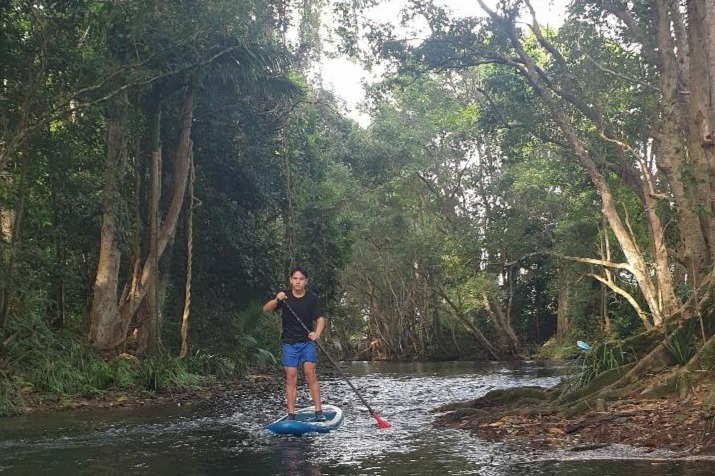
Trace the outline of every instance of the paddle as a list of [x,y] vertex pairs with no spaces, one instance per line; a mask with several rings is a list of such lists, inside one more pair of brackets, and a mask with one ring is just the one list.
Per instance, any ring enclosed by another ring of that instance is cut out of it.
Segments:
[[[370,414],[376,421],[380,429],[387,429],[392,425],[380,418],[380,416],[372,409],[368,403],[360,393],[354,386],[338,365],[318,341],[313,341],[330,361],[342,377],[359,398],[368,410]],[[308,333],[312,332],[308,328],[288,304],[284,299],[280,302],[286,306],[286,307],[295,318]]]

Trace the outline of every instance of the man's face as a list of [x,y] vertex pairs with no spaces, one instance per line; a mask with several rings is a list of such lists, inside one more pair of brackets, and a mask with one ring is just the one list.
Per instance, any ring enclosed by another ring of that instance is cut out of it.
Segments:
[[291,286],[293,291],[301,292],[304,290],[307,283],[307,279],[300,271],[295,271],[290,278]]

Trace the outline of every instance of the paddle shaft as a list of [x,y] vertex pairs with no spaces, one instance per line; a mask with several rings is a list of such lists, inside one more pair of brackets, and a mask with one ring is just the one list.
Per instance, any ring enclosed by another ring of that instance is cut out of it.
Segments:
[[[376,414],[362,395],[354,386],[349,379],[341,369],[337,363],[323,347],[318,341],[313,341],[333,365],[348,385],[355,393],[368,410],[374,417]],[[284,299],[281,301],[300,324],[308,333],[312,332],[297,315]]]

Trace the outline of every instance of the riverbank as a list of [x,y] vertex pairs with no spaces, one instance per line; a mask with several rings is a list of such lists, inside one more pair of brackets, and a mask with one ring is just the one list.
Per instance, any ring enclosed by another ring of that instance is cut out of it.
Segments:
[[85,397],[79,396],[67,397],[30,392],[23,394],[21,407],[17,409],[16,415],[26,415],[48,413],[71,410],[113,408],[118,407],[134,407],[154,405],[194,405],[210,401],[230,393],[249,392],[258,394],[264,392],[282,392],[283,381],[280,372],[253,374],[245,377],[205,383],[194,388],[176,389],[168,389],[157,391],[148,391],[139,389],[109,390],[99,394]]
[[[501,403],[497,400],[479,399],[466,402],[452,402],[436,409],[439,414],[434,422],[437,427],[458,428],[490,441],[511,441],[523,444],[535,449],[567,449],[575,452],[617,444],[621,444],[653,450],[667,450],[678,456],[703,455],[715,456],[715,407],[712,384],[702,384],[695,387],[684,397],[673,396],[651,400],[642,400],[633,396],[605,403],[604,407],[570,418],[544,412],[516,411],[506,402]],[[159,405],[195,405],[223,398],[226,394],[247,393],[254,394],[282,392],[283,381],[280,370],[267,373],[250,375],[245,378],[213,382],[191,389],[149,392],[140,390],[110,391],[90,397],[51,397],[31,392],[23,396],[23,407],[19,413],[24,415],[68,410]]]
[[435,425],[466,430],[481,438],[492,441],[511,441],[521,443],[535,449],[565,449],[573,451],[580,451],[621,444],[653,450],[667,450],[678,456],[715,455],[715,402],[713,398],[715,387],[710,383],[692,387],[687,395],[645,400],[630,396],[611,402],[604,402],[603,406],[571,418],[527,409],[516,410],[509,406],[508,397],[497,400],[485,398],[441,407],[435,410],[442,413],[435,421]]

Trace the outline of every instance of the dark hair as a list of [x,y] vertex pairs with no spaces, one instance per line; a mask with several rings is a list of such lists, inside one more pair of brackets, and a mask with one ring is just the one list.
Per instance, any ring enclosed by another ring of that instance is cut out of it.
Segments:
[[299,266],[294,266],[290,271],[289,276],[291,277],[297,272],[301,272],[306,279],[310,276],[308,276],[308,272],[303,268]]

